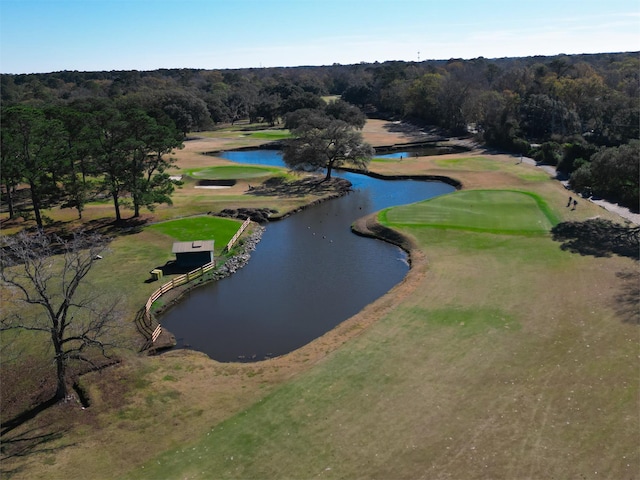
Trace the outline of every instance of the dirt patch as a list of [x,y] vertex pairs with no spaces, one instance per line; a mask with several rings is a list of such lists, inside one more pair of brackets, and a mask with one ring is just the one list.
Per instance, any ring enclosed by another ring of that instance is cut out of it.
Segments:
[[399,121],[392,121],[376,119],[368,119],[362,131],[364,139],[373,146],[386,146],[405,143],[436,141],[443,138],[436,129],[424,129],[408,123]]

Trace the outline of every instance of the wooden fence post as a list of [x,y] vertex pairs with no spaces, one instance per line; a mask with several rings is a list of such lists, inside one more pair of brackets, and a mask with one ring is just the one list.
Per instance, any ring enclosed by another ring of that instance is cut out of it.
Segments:
[[225,248],[228,252],[231,249],[237,240],[244,231],[247,228],[251,221],[248,217],[240,227],[236,233],[228,243]]
[[[171,281],[166,283],[156,290],[148,299],[145,305],[144,312],[145,321],[151,326],[153,319],[151,312],[152,304],[165,293],[174,288],[189,282],[192,279],[197,278],[215,267],[215,262],[211,262],[192,271],[172,279]],[[155,342],[162,331],[161,325],[159,323],[151,335],[152,343]]]
[[155,342],[160,335],[162,331],[162,327],[158,324],[158,326],[157,326],[152,334],[152,343],[156,343]]

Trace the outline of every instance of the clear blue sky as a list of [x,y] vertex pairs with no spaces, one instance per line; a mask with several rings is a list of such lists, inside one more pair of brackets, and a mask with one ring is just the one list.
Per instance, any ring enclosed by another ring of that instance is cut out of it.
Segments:
[[0,0],[0,73],[38,73],[65,70],[153,70],[159,68],[227,68],[346,64],[375,61],[519,56],[640,51],[640,0],[265,0]]

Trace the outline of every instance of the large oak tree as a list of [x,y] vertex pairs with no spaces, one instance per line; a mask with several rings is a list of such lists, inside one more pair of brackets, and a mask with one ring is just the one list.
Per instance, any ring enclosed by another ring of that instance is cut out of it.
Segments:
[[283,154],[284,161],[292,170],[313,171],[325,169],[326,173],[325,181],[330,179],[333,169],[346,163],[363,168],[368,164],[374,153],[373,147],[363,141],[361,133],[344,121],[320,116],[311,116],[308,121],[301,124],[292,132],[294,136],[285,146]]

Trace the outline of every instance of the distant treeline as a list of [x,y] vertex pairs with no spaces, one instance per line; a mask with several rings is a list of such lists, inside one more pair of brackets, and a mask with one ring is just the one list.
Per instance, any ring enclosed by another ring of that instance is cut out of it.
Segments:
[[97,99],[138,105],[163,125],[171,125],[184,134],[242,120],[278,125],[291,112],[305,108],[322,108],[322,97],[337,96],[363,110],[367,115],[437,126],[455,135],[472,133],[488,146],[531,155],[541,162],[557,165],[559,170],[569,175],[579,172],[571,183],[580,191],[609,197],[638,209],[638,162],[628,163],[638,149],[637,141],[640,137],[640,58],[638,52],[622,53],[515,58],[406,62],[395,61],[382,63],[309,67],[224,70],[178,69],[96,72],[66,71],[42,74],[1,75],[1,97],[3,109],[20,104],[38,109],[78,105]]

